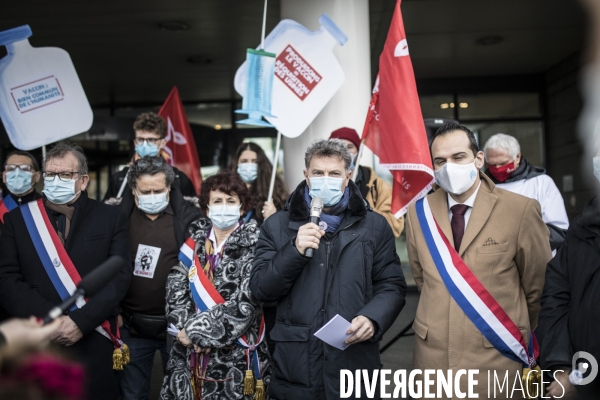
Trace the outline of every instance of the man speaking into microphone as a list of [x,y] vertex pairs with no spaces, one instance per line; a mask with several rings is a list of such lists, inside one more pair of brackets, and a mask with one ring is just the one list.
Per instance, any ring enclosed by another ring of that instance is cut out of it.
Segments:
[[[273,358],[273,372],[268,396],[278,400],[307,398],[316,399],[336,399],[340,397],[340,369],[372,371],[381,367],[379,355],[379,341],[398,315],[405,303],[406,285],[395,246],[393,233],[385,218],[373,211],[364,200],[358,188],[350,179],[351,156],[342,140],[315,140],[305,152],[305,179],[291,195],[283,211],[273,215],[261,227],[250,284],[252,294],[261,302],[277,302],[277,320],[270,337],[277,343]],[[342,351],[323,342],[313,335],[337,314],[352,322],[346,342],[351,345]],[[321,197],[323,206],[319,226],[311,221],[311,204],[316,197]]]

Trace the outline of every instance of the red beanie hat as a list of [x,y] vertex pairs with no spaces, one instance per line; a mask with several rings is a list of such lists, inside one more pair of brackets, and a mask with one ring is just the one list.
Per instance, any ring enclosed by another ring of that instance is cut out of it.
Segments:
[[344,127],[336,130],[332,132],[329,139],[344,139],[349,141],[353,143],[358,149],[360,146],[361,141],[355,129]]

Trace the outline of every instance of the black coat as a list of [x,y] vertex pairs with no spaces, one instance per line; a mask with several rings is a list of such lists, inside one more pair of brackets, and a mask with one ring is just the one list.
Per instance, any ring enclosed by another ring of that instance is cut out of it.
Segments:
[[[600,198],[595,198],[585,206],[583,213],[574,220],[568,229],[565,241],[547,267],[545,284],[541,301],[542,306],[539,317],[539,325],[536,332],[540,344],[542,369],[551,369],[565,367],[570,370],[574,352],[583,351],[590,353],[600,362],[600,209]],[[584,398],[587,392],[597,395],[600,391],[600,378],[596,378],[591,384],[578,387]]]
[[[175,184],[179,188],[184,197],[193,197],[198,195],[192,182],[185,174],[173,166],[175,177],[174,186]],[[102,201],[106,201],[111,198],[116,197],[122,185],[124,179],[130,167],[126,167],[122,170],[117,172],[111,176],[108,189]],[[122,194],[123,199],[128,198],[133,201],[133,195],[129,186],[128,183]]]
[[[87,193],[82,192],[77,202],[65,248],[82,278],[105,261],[110,255],[117,255],[125,258],[126,264],[117,276],[103,289],[89,300],[84,307],[68,314],[85,336],[74,345],[65,349],[70,351],[85,364],[91,387],[91,398],[110,399],[118,397],[118,387],[112,367],[113,343],[93,330],[105,320],[116,322],[117,306],[126,293],[131,279],[131,260],[126,218],[119,209],[88,198]],[[50,309],[61,302],[61,298],[55,289],[40,260],[29,234],[20,208],[16,208],[5,216],[5,224],[0,240],[0,304],[13,316],[24,318],[31,316],[43,317]],[[50,217],[50,211],[46,209]]]
[[[277,302],[277,320],[270,337],[278,343],[273,356],[274,365],[269,394],[279,400],[294,399],[338,399],[340,395],[340,369],[363,369],[372,370],[381,368],[379,344],[383,334],[392,324],[405,304],[406,285],[395,248],[394,236],[385,218],[370,210],[353,181],[349,183],[350,197],[349,205],[338,231],[330,238],[323,237],[319,248],[311,260],[300,255],[294,244],[298,229],[309,221],[309,211],[304,199],[304,181],[290,197],[285,210],[268,218],[262,226],[257,246],[250,287],[254,296],[261,302]],[[372,339],[353,345],[342,351],[325,344],[313,334],[337,314],[349,321],[359,315],[367,316],[374,324],[376,333]]]

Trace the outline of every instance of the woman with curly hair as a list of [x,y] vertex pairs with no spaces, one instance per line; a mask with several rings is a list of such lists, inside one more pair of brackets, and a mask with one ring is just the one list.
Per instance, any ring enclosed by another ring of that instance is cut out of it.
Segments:
[[272,201],[268,201],[268,195],[273,166],[266,156],[262,148],[254,143],[248,142],[239,146],[233,159],[230,168],[231,170],[236,172],[246,184],[250,191],[252,204],[248,213],[246,219],[255,219],[260,227],[267,218],[279,210],[284,208],[288,195],[289,195],[281,178],[277,174],[276,177]]
[[196,399],[266,399],[266,391],[270,378],[268,349],[264,336],[265,330],[261,304],[254,299],[249,289],[250,274],[259,230],[254,219],[244,223],[243,217],[250,208],[250,195],[247,187],[234,171],[224,170],[204,181],[200,192],[200,206],[207,218],[201,218],[191,224],[190,230],[191,236],[182,247],[180,255],[180,265],[173,268],[167,280],[167,299],[166,312],[171,332],[176,335],[161,392],[161,399],[191,400]]

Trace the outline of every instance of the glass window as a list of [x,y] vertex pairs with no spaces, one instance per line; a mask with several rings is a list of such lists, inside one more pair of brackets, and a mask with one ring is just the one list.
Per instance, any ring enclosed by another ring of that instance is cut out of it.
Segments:
[[459,120],[474,119],[510,118],[523,117],[541,117],[541,114],[538,93],[487,93],[489,94],[458,95],[458,112]]
[[454,107],[456,106],[454,103],[454,96],[450,94],[451,95],[442,95],[420,96],[420,102],[422,113],[424,118],[432,118],[439,117],[450,118],[454,118]]
[[467,123],[465,125],[478,135],[480,148],[482,149],[489,138],[493,135],[499,133],[503,133],[514,137],[519,141],[522,156],[530,163],[536,166],[544,166],[545,162],[543,148],[543,126],[541,121],[534,121],[530,122],[495,122],[471,124]]
[[224,103],[201,103],[194,105],[188,105],[184,106],[186,114],[190,123],[211,127],[218,130],[223,129],[231,129],[231,103],[228,102]]

